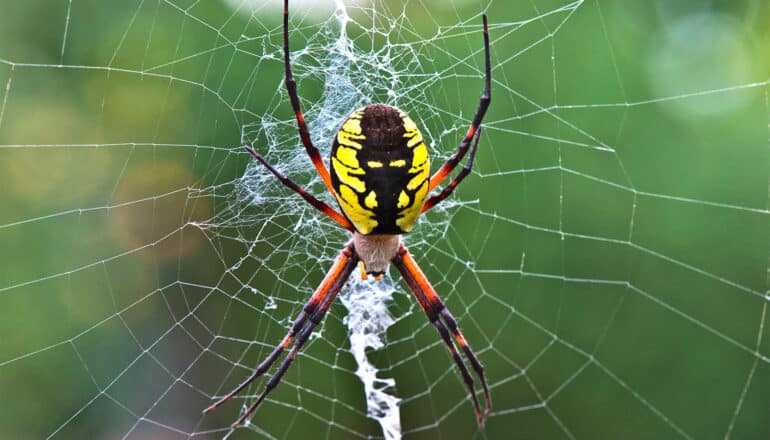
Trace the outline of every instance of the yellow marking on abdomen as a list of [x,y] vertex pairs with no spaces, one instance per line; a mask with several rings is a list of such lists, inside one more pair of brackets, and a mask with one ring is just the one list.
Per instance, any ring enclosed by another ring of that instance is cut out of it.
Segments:
[[406,165],[406,161],[403,159],[398,159],[400,160],[391,161],[389,164],[390,167],[403,167]]
[[359,193],[363,193],[366,189],[365,182],[354,175],[365,175],[365,171],[360,168],[351,168],[342,163],[337,157],[332,157],[332,165],[335,173],[341,182],[352,188]]
[[421,134],[417,126],[412,119],[403,112],[400,113],[402,118],[405,132],[403,137],[409,139],[406,146],[410,148],[423,141]]
[[408,206],[403,210],[399,211],[399,215],[395,222],[398,227],[405,233],[411,231],[422,209],[428,190],[428,181],[427,179],[422,182],[422,184],[416,192],[412,204]]
[[360,165],[357,156],[357,152],[355,149],[340,145],[339,145],[336,150],[335,156],[341,163],[347,167],[355,169],[359,169]]
[[362,132],[360,120],[361,116],[354,113],[343,123],[342,129],[354,135],[361,135]]
[[401,111],[400,110],[399,114],[403,121],[404,127],[404,128],[407,132],[418,131],[417,125],[414,122],[405,112]]
[[403,136],[411,138],[407,141],[407,147],[412,147],[419,143],[423,142],[423,139],[419,131],[417,131],[415,132],[409,136],[406,134]]
[[417,167],[421,166],[425,162],[428,160],[428,153],[426,145],[422,142],[413,149],[413,157],[410,172],[414,172],[417,171]]
[[364,205],[365,204],[367,208],[372,209],[378,206],[378,204],[376,198],[376,194],[374,191],[370,191],[370,192],[366,197],[364,201]]
[[414,175],[407,184],[407,189],[413,190],[419,187],[423,180],[427,179],[430,170],[428,154],[426,145],[423,142],[413,149],[413,157],[411,166],[409,172]]
[[407,184],[407,190],[413,190],[419,187],[423,181],[427,179],[429,172],[429,168],[426,163],[426,166],[420,167],[417,173]]
[[397,204],[397,208],[402,208],[407,207],[410,201],[409,197],[406,193],[406,192],[402,190],[399,195],[398,201]]
[[365,135],[359,135],[353,134],[343,130],[339,130],[337,134],[337,140],[340,145],[348,146],[359,150],[362,149],[362,145],[355,140],[361,140],[365,139]]
[[368,161],[367,164],[370,168],[379,168],[383,167],[383,163],[378,161]]
[[373,212],[362,207],[359,203],[357,194],[346,185],[339,185],[339,198],[343,203],[340,204],[348,219],[353,223],[355,227],[360,233],[365,235],[370,233],[378,224]]

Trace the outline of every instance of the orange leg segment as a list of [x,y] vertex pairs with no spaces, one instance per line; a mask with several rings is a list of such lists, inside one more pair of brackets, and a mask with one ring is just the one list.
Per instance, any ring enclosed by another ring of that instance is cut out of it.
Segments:
[[234,426],[240,425],[255,411],[258,406],[278,384],[301,348],[309,338],[313,330],[321,321],[358,262],[359,258],[354,249],[351,241],[345,247],[324,279],[298,315],[288,333],[282,340],[247,379],[226,395],[205,409],[204,413],[213,411],[236,395],[256,379],[265,373],[275,362],[280,355],[284,351],[294,342],[294,347],[268,382],[258,398],[234,424]]
[[302,197],[315,208],[325,214],[341,226],[346,229],[352,232],[355,230],[352,224],[341,214],[325,203],[315,197],[299,186],[276,169],[261,155],[252,148],[248,146],[244,146],[249,153],[269,170],[275,177],[279,179],[281,183],[294,191]]
[[288,23],[288,0],[284,0],[283,23],[283,40],[285,71],[285,83],[296,119],[301,140],[313,164],[330,193],[336,197],[334,189],[333,189],[329,172],[320,155],[319,151],[312,142],[306,122],[302,112],[296,85],[291,69],[289,50]]
[[[482,365],[464,338],[454,318],[445,306],[407,249],[401,244],[396,256],[392,261],[415,296],[430,321],[437,329],[457,366],[470,393],[480,428],[484,426],[484,416],[490,413],[492,405],[489,391]],[[484,391],[486,408],[483,414],[481,410],[475,393],[474,382],[467,368],[459,355],[455,344],[460,347],[480,380]],[[450,335],[450,331],[454,338],[454,343]]]
[[482,129],[480,126],[475,135],[473,145],[468,156],[468,160],[462,170],[458,174],[439,194],[431,196],[425,203],[420,213],[424,213],[449,196],[467,175],[471,172]]

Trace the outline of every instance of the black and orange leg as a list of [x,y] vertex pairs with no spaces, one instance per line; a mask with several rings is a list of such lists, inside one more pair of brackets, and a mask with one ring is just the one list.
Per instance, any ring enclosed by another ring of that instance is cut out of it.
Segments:
[[[483,367],[463,336],[458,327],[455,319],[447,309],[407,249],[401,244],[396,256],[392,261],[415,296],[431,323],[437,328],[460,372],[469,391],[480,428],[484,425],[483,417],[491,411],[491,399],[484,372]],[[481,383],[484,391],[486,408],[484,413],[482,413],[475,391],[474,382],[467,368],[461,359],[455,344],[462,349]],[[453,343],[450,331],[454,337]]]
[[283,23],[283,42],[285,69],[285,83],[298,126],[299,135],[308,155],[330,193],[335,196],[329,172],[321,157],[319,150],[315,147],[310,138],[309,131],[302,112],[299,99],[296,88],[296,83],[293,77],[291,69],[289,50],[288,23],[288,0],[284,0]]
[[492,406],[490,394],[484,373],[484,369],[478,358],[470,347],[460,331],[455,319],[448,309],[442,304],[440,314],[444,320],[447,326],[452,333],[455,339],[465,354],[472,367],[479,377],[483,388],[485,399],[485,415],[489,414]]
[[343,286],[356,266],[359,260],[351,241],[345,247],[324,279],[303,308],[287,334],[268,356],[247,379],[226,395],[204,410],[204,413],[213,411],[236,395],[256,379],[265,373],[275,362],[280,355],[284,351],[294,342],[292,350],[269,381],[257,400],[249,408],[233,425],[239,425],[243,423],[266,397],[278,384],[298,352],[307,340],[315,327],[319,324]]
[[290,179],[281,173],[276,169],[261,155],[252,148],[248,146],[243,146],[247,151],[270,171],[274,175],[279,179],[281,183],[294,191],[315,208],[328,216],[342,227],[354,233],[354,228],[350,222],[341,214],[325,203],[313,196]]
[[430,179],[429,188],[430,192],[441,183],[455,168],[462,159],[468,150],[475,135],[480,128],[484,116],[491,101],[491,76],[490,53],[487,17],[485,13],[483,16],[483,32],[485,55],[485,83],[483,92],[477,110],[470,127],[463,140],[459,145],[457,150],[441,167]]
[[474,137],[473,143],[466,163],[463,168],[453,180],[438,194],[430,197],[423,206],[421,213],[424,213],[449,196],[467,175],[471,172],[482,129],[480,126]]

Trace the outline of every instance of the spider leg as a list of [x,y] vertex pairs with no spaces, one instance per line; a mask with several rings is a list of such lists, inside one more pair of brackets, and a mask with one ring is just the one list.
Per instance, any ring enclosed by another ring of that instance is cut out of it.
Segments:
[[331,182],[330,174],[320,155],[319,150],[315,147],[310,138],[309,131],[302,112],[299,99],[296,88],[296,83],[293,77],[291,69],[289,50],[288,23],[288,0],[284,0],[283,23],[283,41],[285,72],[285,83],[298,126],[299,135],[308,155],[327,188],[332,195],[335,195]]
[[248,146],[243,146],[247,151],[270,171],[274,175],[279,179],[281,183],[294,191],[302,197],[315,208],[325,214],[341,226],[349,231],[354,232],[352,224],[341,214],[325,203],[315,197],[306,191],[287,177],[274,168],[266,159],[252,148]]
[[471,172],[482,128],[480,126],[478,130],[475,134],[473,144],[469,154],[468,159],[462,170],[458,174],[439,194],[431,196],[425,203],[420,213],[424,213],[449,196],[464,178]]
[[291,351],[281,364],[276,372],[267,383],[263,391],[258,398],[232,426],[237,426],[242,424],[257,408],[272,390],[276,387],[304,344],[308,340],[314,329],[321,321],[357,264],[358,257],[350,243],[343,252],[343,256],[347,257],[344,262],[339,258],[335,268],[339,266],[338,270],[333,270],[328,274],[319,290],[328,282],[327,292],[321,301],[320,305],[309,317],[310,321],[297,339]]
[[[401,274],[404,280],[414,294],[429,320],[438,330],[459,370],[468,389],[473,402],[479,426],[483,428],[484,424],[483,417],[491,411],[491,400],[483,368],[480,362],[462,335],[453,316],[449,312],[407,249],[402,244],[392,262]],[[481,382],[484,390],[486,407],[485,413],[481,412],[479,403],[475,393],[474,382],[467,368],[463,362],[457,350],[455,343],[461,347]],[[454,336],[455,340],[454,344],[449,334],[450,330]],[[444,318],[445,323],[440,318]]]
[[483,16],[483,32],[485,55],[485,81],[484,90],[477,109],[469,129],[461,143],[459,144],[458,149],[441,167],[430,179],[429,188],[430,192],[443,181],[455,168],[462,159],[466,153],[476,132],[478,131],[491,100],[491,76],[490,53],[487,18],[486,13]]
[[473,351],[470,347],[460,331],[455,319],[448,309],[443,304],[440,313],[453,335],[465,354],[472,367],[480,379],[484,393],[485,399],[485,415],[488,415],[491,411],[492,405],[491,398],[484,372],[484,368]]
[[320,307],[309,317],[310,321],[297,339],[291,351],[281,364],[276,372],[267,383],[263,391],[258,398],[238,420],[234,424],[234,426],[241,425],[256,409],[266,397],[278,384],[289,367],[296,357],[299,351],[309,338],[316,326],[320,323],[336,297],[337,294],[345,282],[355,266],[355,263],[348,265],[349,269],[343,278],[338,278],[338,286],[332,288],[326,298],[324,298]]
[[[324,279],[303,308],[287,334],[282,340],[248,378],[229,393],[203,411],[205,413],[213,411],[236,395],[256,379],[266,372],[274,363],[282,352],[289,347],[298,333],[299,335],[292,350],[276,372],[267,383],[266,388],[255,403],[242,415],[234,425],[242,424],[279,382],[300,349],[307,340],[315,327],[322,319],[355,267],[359,259],[351,241],[345,247]],[[309,320],[310,324],[305,325]]]

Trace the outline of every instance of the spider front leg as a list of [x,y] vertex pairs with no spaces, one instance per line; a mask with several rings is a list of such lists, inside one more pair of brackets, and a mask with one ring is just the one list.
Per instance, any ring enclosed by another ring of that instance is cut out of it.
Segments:
[[430,192],[441,183],[455,168],[467,152],[472,140],[479,130],[484,116],[491,101],[491,72],[490,53],[488,29],[487,17],[485,13],[483,16],[483,32],[485,55],[485,78],[484,89],[476,112],[469,129],[457,150],[430,179],[429,188]]
[[295,337],[299,334],[291,351],[271,378],[258,398],[234,424],[234,426],[240,425],[251,415],[267,396],[278,384],[299,351],[308,339],[316,326],[320,323],[341,289],[358,263],[359,259],[351,242],[349,242],[340,254],[333,266],[319,286],[303,308],[287,334],[283,339],[247,379],[226,395],[203,411],[205,413],[212,411],[231,399],[256,379],[266,372],[274,363],[282,352],[290,346]]
[[449,196],[464,178],[471,172],[482,128],[480,126],[475,135],[473,145],[469,154],[468,160],[463,168],[453,180],[438,194],[430,197],[423,206],[421,213],[424,213]]
[[[431,323],[436,327],[458,368],[469,391],[475,410],[479,426],[483,428],[484,424],[483,417],[490,413],[492,405],[491,399],[483,367],[475,354],[461,333],[454,318],[445,306],[407,249],[402,244],[392,261],[415,296]],[[481,382],[484,391],[486,410],[482,413],[475,391],[474,382],[468,370],[458,353],[455,343],[460,346]],[[450,330],[454,337],[454,344],[449,334]]]
[[288,22],[288,0],[284,0],[283,23],[283,42],[285,73],[285,83],[287,90],[295,116],[301,140],[312,162],[330,193],[335,195],[329,172],[321,157],[319,150],[312,142],[307,125],[302,112],[295,81],[292,74],[289,51]]

